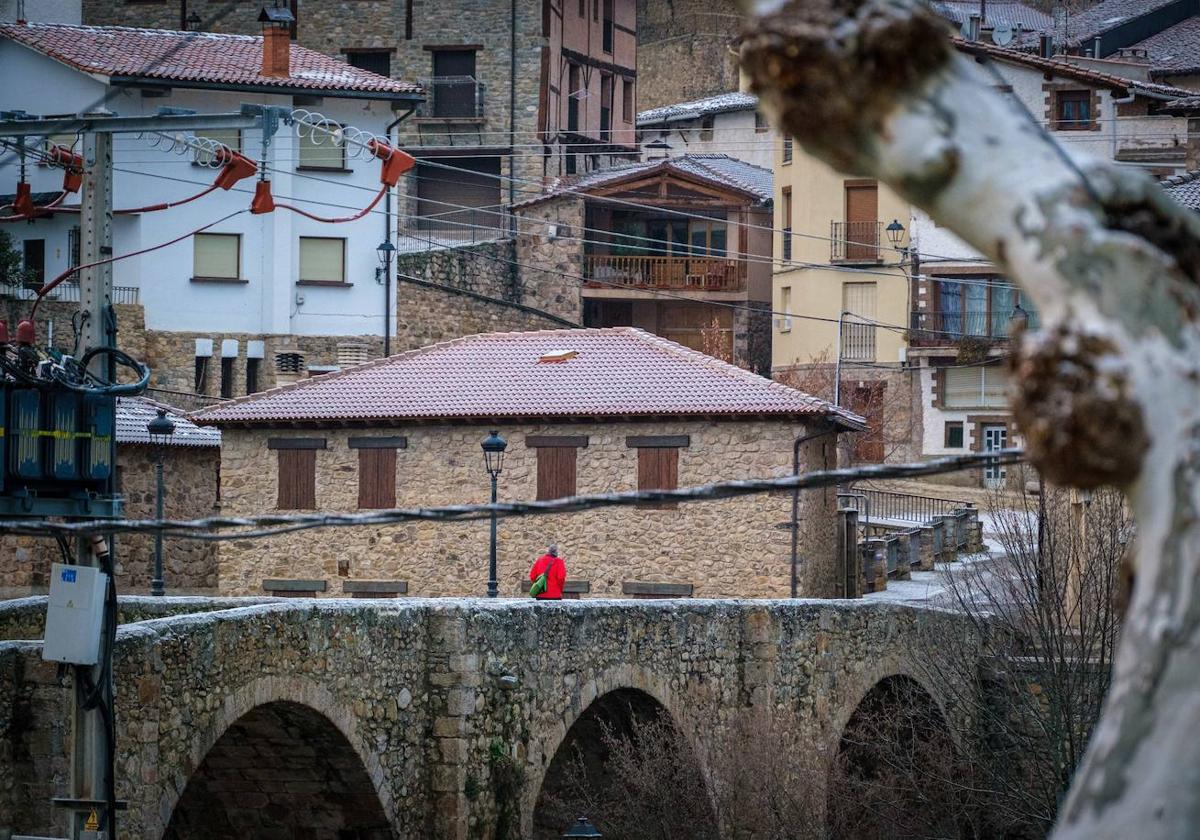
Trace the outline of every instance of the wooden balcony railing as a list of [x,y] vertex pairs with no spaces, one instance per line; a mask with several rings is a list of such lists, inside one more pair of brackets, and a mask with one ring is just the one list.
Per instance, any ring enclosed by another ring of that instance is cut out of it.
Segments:
[[711,291],[739,291],[744,288],[746,268],[745,263],[735,259],[705,257],[628,256],[588,255],[585,259],[585,276],[597,287],[627,286],[633,288],[685,289]]
[[831,221],[831,262],[878,262],[881,258],[880,246],[882,223],[875,221],[861,221],[845,222]]

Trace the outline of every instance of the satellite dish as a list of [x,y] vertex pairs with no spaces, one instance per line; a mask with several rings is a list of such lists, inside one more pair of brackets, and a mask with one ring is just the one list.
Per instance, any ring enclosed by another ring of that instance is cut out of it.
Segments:
[[997,45],[1002,47],[1007,46],[1013,42],[1014,38],[1014,28],[1010,23],[1004,22],[998,22],[993,27],[991,35],[993,42]]

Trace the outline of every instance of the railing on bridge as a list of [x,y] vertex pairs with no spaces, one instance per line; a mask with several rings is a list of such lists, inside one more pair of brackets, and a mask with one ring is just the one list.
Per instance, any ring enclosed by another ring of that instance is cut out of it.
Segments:
[[874,521],[894,521],[927,524],[940,516],[951,516],[960,510],[973,508],[973,504],[966,501],[895,492],[866,489],[858,489],[853,493],[838,493],[839,499],[845,499],[844,507],[852,507]]

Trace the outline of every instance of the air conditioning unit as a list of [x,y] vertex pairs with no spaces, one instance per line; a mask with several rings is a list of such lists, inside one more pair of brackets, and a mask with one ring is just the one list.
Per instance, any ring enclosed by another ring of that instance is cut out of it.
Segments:
[[775,326],[778,331],[783,332],[791,331],[793,318],[789,315],[785,316],[777,316],[775,319]]

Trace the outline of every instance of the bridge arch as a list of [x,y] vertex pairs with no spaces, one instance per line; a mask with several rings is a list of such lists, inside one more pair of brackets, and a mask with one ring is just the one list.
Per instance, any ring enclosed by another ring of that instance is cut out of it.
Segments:
[[249,682],[228,695],[211,724],[194,739],[175,783],[166,782],[159,809],[165,840],[231,840],[242,837],[301,836],[336,839],[379,840],[392,837],[393,804],[384,773],[376,755],[360,746],[354,714],[320,685],[307,679],[267,677]]
[[668,682],[640,669],[624,666],[606,672],[594,681],[584,683],[582,695],[591,701],[574,703],[560,724],[536,744],[531,752],[532,773],[524,792],[522,812],[522,835],[537,840],[559,837],[574,816],[588,816],[602,821],[603,814],[574,814],[563,812],[560,806],[567,797],[564,784],[569,774],[577,776],[581,770],[589,786],[602,791],[610,780],[606,768],[609,755],[606,732],[636,743],[638,738],[653,738],[672,743],[685,752],[681,782],[694,786],[698,799],[711,804],[711,794],[701,762],[703,753],[695,739],[695,730],[679,712]]

